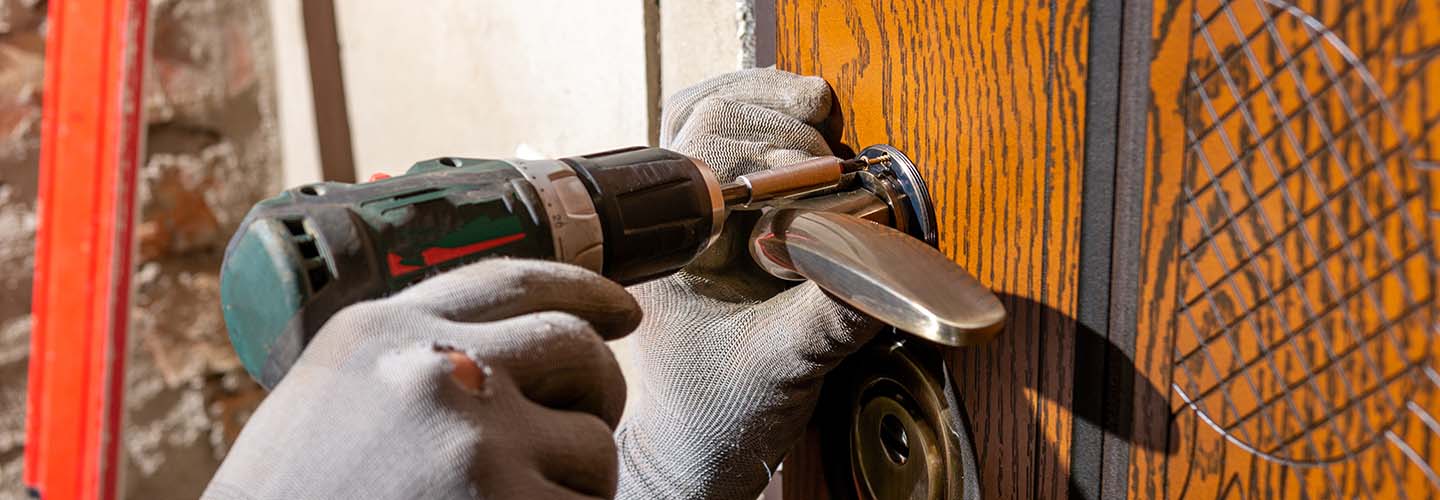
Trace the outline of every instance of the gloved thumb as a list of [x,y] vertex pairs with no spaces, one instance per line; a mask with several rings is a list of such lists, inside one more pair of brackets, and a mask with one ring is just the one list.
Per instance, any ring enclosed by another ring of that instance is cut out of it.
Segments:
[[773,317],[786,322],[778,331],[784,332],[783,340],[798,360],[820,366],[827,370],[832,367],[870,341],[879,331],[883,324],[833,298],[812,282],[807,282],[782,292],[761,307],[774,309],[772,314],[760,314],[761,317]]
[[592,271],[573,265],[534,260],[498,258],[484,260],[446,272],[413,286],[386,300],[392,304],[410,306],[455,322],[491,322],[544,311],[558,311],[571,314],[589,323],[601,337],[610,340],[622,337],[632,331],[640,323],[642,312],[634,299],[622,286]]

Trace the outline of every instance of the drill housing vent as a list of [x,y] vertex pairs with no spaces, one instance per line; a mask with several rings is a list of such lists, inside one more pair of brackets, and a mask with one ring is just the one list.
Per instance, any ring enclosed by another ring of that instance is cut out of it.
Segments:
[[288,231],[291,240],[301,258],[301,262],[304,269],[310,293],[315,294],[328,284],[331,278],[330,266],[327,260],[320,251],[315,235],[306,226],[303,219],[288,219],[282,221]]

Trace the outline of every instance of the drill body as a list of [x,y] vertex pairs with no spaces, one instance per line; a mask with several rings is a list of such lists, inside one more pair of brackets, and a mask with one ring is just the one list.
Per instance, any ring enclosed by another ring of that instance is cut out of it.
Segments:
[[722,226],[725,210],[719,184],[704,162],[659,148],[632,148],[578,157],[537,161],[443,158],[417,163],[406,174],[363,184],[319,183],[288,190],[253,207],[227,248],[221,274],[221,299],[231,340],[248,372],[268,388],[277,384],[324,322],[347,305],[383,297],[438,272],[488,257],[505,256],[550,260],[581,265],[623,284],[636,283],[677,271],[707,247]]

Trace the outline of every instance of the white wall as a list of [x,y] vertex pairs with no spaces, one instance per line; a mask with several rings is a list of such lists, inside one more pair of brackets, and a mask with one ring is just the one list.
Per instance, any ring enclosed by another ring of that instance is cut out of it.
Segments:
[[[357,179],[363,180],[376,171],[397,172],[420,160],[446,155],[513,157],[522,142],[541,154],[556,156],[647,143],[650,120],[659,119],[646,96],[653,90],[662,98],[705,78],[749,66],[753,61],[753,0],[425,0],[335,0]],[[303,26],[298,0],[269,0],[275,39],[280,123],[287,187],[319,180],[321,173]],[[656,19],[647,31],[645,19],[647,1]],[[659,40],[647,48],[647,37]]]
[[753,65],[754,59],[753,30],[753,2],[774,0],[679,0],[662,3],[660,11],[661,27],[661,76],[662,94],[666,96],[707,78]]
[[416,161],[441,156],[512,157],[522,142],[550,157],[647,143],[649,122],[643,1],[507,0],[339,0],[336,9],[357,177],[363,180],[375,171],[400,172]]
[[268,0],[272,43],[275,53],[274,58],[277,108],[277,117],[280,129],[281,156],[283,164],[283,182],[286,187],[310,183],[321,180],[322,174],[315,119],[308,57],[301,11],[300,0]]

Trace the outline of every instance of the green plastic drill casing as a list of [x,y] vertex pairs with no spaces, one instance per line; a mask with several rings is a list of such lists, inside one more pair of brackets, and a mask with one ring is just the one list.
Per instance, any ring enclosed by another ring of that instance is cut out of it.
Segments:
[[[542,194],[518,167],[524,161],[442,158],[414,164],[404,175],[360,184],[326,182],[294,188],[256,204],[228,245],[221,271],[221,301],[232,344],[248,372],[268,388],[276,385],[325,321],[347,305],[386,296],[440,272],[488,257],[507,256],[559,261]],[[697,161],[659,148],[633,148],[559,160],[582,181],[604,232],[603,274],[624,284],[637,282],[678,270],[703,249],[719,226],[713,216],[714,177],[697,171]]]

